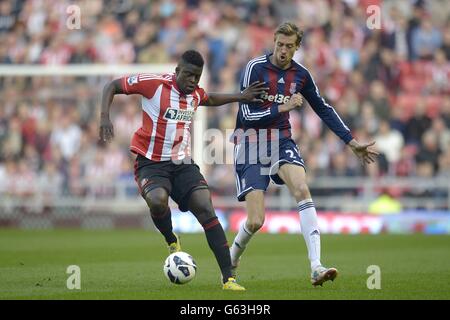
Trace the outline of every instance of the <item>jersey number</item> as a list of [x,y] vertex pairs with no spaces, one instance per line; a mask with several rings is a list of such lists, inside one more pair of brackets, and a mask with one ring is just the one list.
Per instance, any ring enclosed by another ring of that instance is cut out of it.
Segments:
[[291,150],[285,150],[285,152],[291,157],[289,158],[294,158],[294,152]]

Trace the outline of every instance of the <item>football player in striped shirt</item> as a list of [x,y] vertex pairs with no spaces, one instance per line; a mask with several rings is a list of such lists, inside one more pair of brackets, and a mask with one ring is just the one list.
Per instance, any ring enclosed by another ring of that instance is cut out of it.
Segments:
[[131,142],[130,150],[137,155],[135,163],[135,179],[142,196],[148,204],[153,222],[168,244],[170,253],[181,251],[179,238],[172,230],[171,212],[168,203],[169,196],[177,203],[181,211],[191,211],[203,227],[209,246],[213,252],[221,270],[224,290],[245,290],[232,276],[229,246],[223,229],[215,213],[207,183],[196,164],[191,160],[190,141],[190,125],[195,112],[199,106],[217,106],[233,102],[243,102],[250,103],[263,102],[258,97],[265,93],[266,89],[263,83],[254,83],[238,93],[231,94],[207,93],[198,85],[203,69],[204,61],[200,53],[192,49],[183,53],[174,74],[141,74],[114,80],[107,84],[103,91],[101,106],[101,115],[99,135],[101,140],[106,142],[114,137],[113,126],[109,116],[110,106],[115,95],[120,94],[138,94],[142,96],[142,127],[135,132]]
[[[365,163],[372,163],[378,153],[372,149],[374,143],[360,144],[354,139],[349,129],[330,105],[321,97],[318,89],[309,71],[292,59],[301,42],[303,34],[295,24],[287,22],[278,27],[274,35],[274,53],[253,59],[248,63],[241,79],[241,90],[248,88],[251,83],[258,81],[266,83],[269,88],[268,93],[262,96],[263,102],[240,102],[234,137],[235,147],[235,170],[238,201],[246,201],[247,217],[246,222],[242,224],[230,249],[233,267],[233,273],[235,277],[240,258],[251,238],[263,225],[265,216],[264,195],[270,181],[280,185],[286,185],[298,205],[301,228],[306,245],[311,266],[311,281],[314,286],[319,285],[328,280],[334,280],[337,274],[337,269],[323,267],[320,260],[320,235],[315,207],[306,182],[305,164],[295,143],[291,138],[291,128],[289,120],[289,111],[301,107],[303,96],[327,126]],[[261,146],[267,150],[262,150]]]

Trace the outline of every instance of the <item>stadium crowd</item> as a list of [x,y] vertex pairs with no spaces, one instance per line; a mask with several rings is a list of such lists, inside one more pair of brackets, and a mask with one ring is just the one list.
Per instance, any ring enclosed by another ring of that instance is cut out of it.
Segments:
[[[76,1],[81,10],[81,29],[69,29],[66,24],[68,17],[66,10],[73,1],[27,0],[0,1],[0,64],[31,64],[54,65],[102,63],[106,64],[157,63],[176,62],[183,51],[193,47],[203,53],[207,62],[209,91],[236,92],[242,70],[248,60],[271,50],[273,43],[273,31],[281,21],[293,20],[306,31],[302,45],[295,59],[309,69],[327,102],[331,104],[360,141],[374,140],[382,155],[375,166],[362,167],[344,144],[329,130],[306,104],[300,111],[291,112],[293,135],[305,160],[310,179],[319,176],[415,176],[425,179],[435,176],[450,177],[450,6],[447,0],[428,1],[310,0],[287,1],[253,0],[234,1],[184,0],[102,0]],[[49,195],[85,195],[88,191],[111,196],[107,187],[89,190],[90,182],[133,181],[133,161],[127,148],[133,132],[140,126],[141,114],[137,97],[120,97],[114,102],[112,115],[116,136],[112,144],[104,146],[98,144],[98,123],[100,95],[106,79],[102,77],[0,77],[0,193],[22,196],[33,194],[39,180]],[[206,169],[205,174],[214,193],[234,195],[236,191],[231,165],[214,164]],[[223,130],[234,128],[238,104],[208,110],[208,127]],[[381,28],[369,29],[366,22],[369,15],[365,9],[372,4],[381,6]],[[226,141],[215,141],[218,147],[231,151],[233,145]]]

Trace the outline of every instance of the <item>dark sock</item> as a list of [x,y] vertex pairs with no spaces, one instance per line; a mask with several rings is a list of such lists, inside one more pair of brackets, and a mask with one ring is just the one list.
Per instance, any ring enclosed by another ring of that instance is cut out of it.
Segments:
[[206,220],[202,225],[205,231],[205,233],[209,246],[213,252],[219,265],[222,275],[223,283],[227,282],[228,278],[232,276],[231,271],[231,260],[228,243],[223,229],[217,217]]
[[169,207],[166,212],[163,216],[153,216],[151,213],[151,217],[156,227],[161,233],[164,237],[167,243],[170,244],[174,242],[177,242],[177,239],[173,232],[171,217],[171,212]]

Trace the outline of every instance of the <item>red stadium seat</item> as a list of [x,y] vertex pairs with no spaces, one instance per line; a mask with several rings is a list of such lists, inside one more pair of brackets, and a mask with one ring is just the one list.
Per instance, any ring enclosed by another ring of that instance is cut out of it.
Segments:
[[420,97],[420,95],[415,95],[404,93],[406,94],[401,94],[397,96],[396,103],[397,107],[402,109],[405,118],[409,118],[410,117],[414,114],[414,110],[417,103],[417,101]]
[[410,63],[406,61],[404,61],[399,63],[400,76],[402,77],[406,77],[412,75],[413,71],[412,67]]
[[424,79],[428,77],[430,73],[431,69],[430,70],[431,64],[431,62],[427,61],[417,61],[412,64],[413,71],[413,77],[417,78],[421,78]]
[[416,93],[421,92],[424,88],[426,84],[426,79],[422,77],[410,76],[406,77],[402,77],[401,80],[401,87],[403,91],[408,92],[412,92]]
[[[419,99],[424,98],[421,95],[404,93],[397,96],[394,105],[402,109],[404,117],[408,118],[414,115],[414,111],[416,106]],[[443,99],[442,95],[434,95],[425,97],[426,108],[426,112],[429,117],[433,118],[439,115],[440,109]]]
[[429,96],[426,98],[427,114],[429,117],[433,118],[439,115],[440,109],[443,99],[443,97],[439,95],[435,95],[437,96]]
[[410,157],[415,157],[418,152],[418,146],[414,144],[406,144],[404,148],[406,152]]

